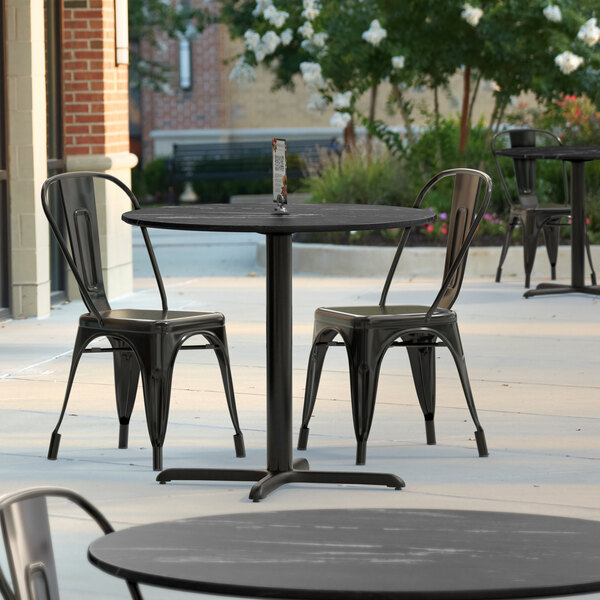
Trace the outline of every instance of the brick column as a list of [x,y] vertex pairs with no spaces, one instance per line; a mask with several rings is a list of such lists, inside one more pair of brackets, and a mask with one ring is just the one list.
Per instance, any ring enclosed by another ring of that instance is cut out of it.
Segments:
[[[128,93],[128,65],[115,65],[115,23],[114,0],[64,0],[64,108],[66,164],[68,171],[87,170],[109,172],[131,185],[131,169],[137,162],[137,157],[129,152]],[[109,298],[132,292],[131,228],[120,220],[120,214],[129,208],[129,203],[119,195],[112,197],[110,183],[106,188],[97,190],[105,284]]]
[[12,296],[11,301],[13,317],[45,316],[50,312],[49,252],[48,224],[42,210],[39,193],[47,172],[45,83],[44,38],[44,0],[7,0],[6,8],[7,14],[6,27],[9,160],[8,170],[10,203]]

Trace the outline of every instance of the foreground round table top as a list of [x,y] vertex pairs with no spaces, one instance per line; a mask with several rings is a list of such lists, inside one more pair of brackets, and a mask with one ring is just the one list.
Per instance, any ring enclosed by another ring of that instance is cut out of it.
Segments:
[[521,598],[600,591],[600,522],[524,514],[438,510],[357,509],[353,510],[310,510],[238,514],[196,518],[151,524],[118,531],[96,541],[89,548],[89,560],[106,572],[134,581],[177,589],[244,596],[340,600],[355,599],[457,599]]
[[197,204],[189,206],[174,206],[145,208],[141,210],[125,212],[122,216],[123,220],[130,224],[149,227],[188,230],[236,232],[255,232],[267,234],[320,231],[345,231],[394,228],[427,224],[435,219],[434,213],[421,209],[383,205],[329,204],[287,204],[288,213],[281,214],[274,211],[275,204],[264,203],[262,204]]

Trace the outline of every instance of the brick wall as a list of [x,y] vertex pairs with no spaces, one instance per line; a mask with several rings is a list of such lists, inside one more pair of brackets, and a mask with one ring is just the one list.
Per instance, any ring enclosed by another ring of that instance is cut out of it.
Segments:
[[192,40],[192,85],[190,90],[181,90],[179,78],[179,41],[162,39],[164,50],[157,48],[151,49],[148,44],[143,45],[142,50],[144,56],[170,64],[172,69],[169,75],[169,93],[156,92],[147,88],[142,91],[142,134],[144,142],[144,157],[151,151],[150,132],[154,130],[178,130],[219,128],[226,127],[226,107],[222,97],[223,76],[228,77],[228,72],[223,64],[221,37],[223,33],[223,26],[212,25],[203,31],[200,37]]
[[128,118],[128,65],[115,66],[115,41],[114,0],[64,0],[64,106],[65,152],[66,156],[109,154],[129,151]]

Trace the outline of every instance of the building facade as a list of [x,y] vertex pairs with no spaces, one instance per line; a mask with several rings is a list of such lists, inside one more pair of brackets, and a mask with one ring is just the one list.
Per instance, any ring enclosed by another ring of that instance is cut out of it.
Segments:
[[[49,313],[52,301],[76,295],[63,261],[51,239],[40,199],[40,188],[48,176],[61,172],[86,170],[110,172],[129,184],[131,169],[138,159],[129,152],[128,121],[128,67],[125,53],[117,53],[116,30],[127,26],[127,11],[116,12],[121,0],[0,0],[1,65],[0,82],[1,119],[0,134],[0,315],[16,317],[43,316]],[[98,189],[101,242],[107,288],[110,297],[124,295],[132,290],[131,233],[119,216],[129,206],[103,189]]]

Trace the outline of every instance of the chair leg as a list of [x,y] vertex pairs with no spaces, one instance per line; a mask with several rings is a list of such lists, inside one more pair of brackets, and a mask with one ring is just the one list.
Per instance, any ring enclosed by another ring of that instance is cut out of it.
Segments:
[[240,428],[236,406],[228,349],[225,330],[224,327],[217,337],[218,339],[215,350],[221,372],[227,404],[230,416],[235,432],[233,437],[236,457],[241,458],[246,456],[244,440],[243,434]]
[[590,246],[588,234],[586,230],[585,244],[588,261],[590,266],[590,270],[591,284],[593,285],[597,285],[596,273],[595,273],[593,265]]
[[[167,428],[170,403],[170,396],[173,371],[172,358],[174,344],[171,338],[153,339],[151,343],[146,336],[143,344],[137,344],[137,349],[140,354],[141,362],[140,366],[144,395],[144,402],[147,425],[153,452],[153,470],[158,471],[163,469],[162,450]],[[162,346],[162,352],[156,347]]]
[[140,371],[137,359],[127,344],[116,338],[109,338],[109,342],[116,351],[113,354],[114,375],[116,398],[116,403],[120,426],[119,431],[119,449],[126,449],[128,446],[128,440],[129,424],[136,397]]
[[479,457],[488,457],[488,451],[484,431],[480,423],[477,413],[471,388],[458,327],[457,323],[454,323],[445,328],[444,331],[448,346],[456,364],[470,414],[476,427],[475,436]]
[[65,414],[72,386],[77,368],[85,347],[89,341],[89,337],[80,330],[78,330],[75,341],[69,375],[66,389],[62,407],[58,421],[51,435],[47,457],[50,460],[56,460],[58,453],[61,437],[59,430]]
[[502,266],[505,260],[507,253],[509,247],[512,240],[512,235],[515,228],[518,222],[518,220],[512,217],[507,224],[506,233],[504,239],[498,266],[496,274],[495,282],[499,283],[501,279],[502,270]]
[[370,347],[365,347],[368,343],[354,340],[349,354],[351,398],[354,428],[357,442],[356,465],[364,465],[366,461],[366,451],[368,438],[373,419],[377,390],[380,367],[384,352],[374,344]]
[[[431,346],[419,347],[409,347],[407,349],[415,387],[418,399],[425,419],[426,439],[428,445],[435,445],[436,441],[434,419],[436,395],[436,377],[435,354],[435,347]],[[436,338],[432,335],[414,336],[403,336],[404,342],[425,343],[434,343]]]
[[523,239],[524,259],[525,281],[525,287],[530,288],[530,278],[534,263],[537,247],[537,243],[539,231],[536,225],[535,218],[526,218],[523,227]]
[[315,339],[310,354],[307,372],[303,410],[302,421],[298,439],[297,449],[306,451],[309,433],[308,423],[312,417],[325,356],[329,347],[328,345],[336,336],[338,332],[331,330],[322,331]]
[[556,267],[559,242],[559,226],[548,224],[543,227],[544,238],[551,269],[551,279],[556,280]]

